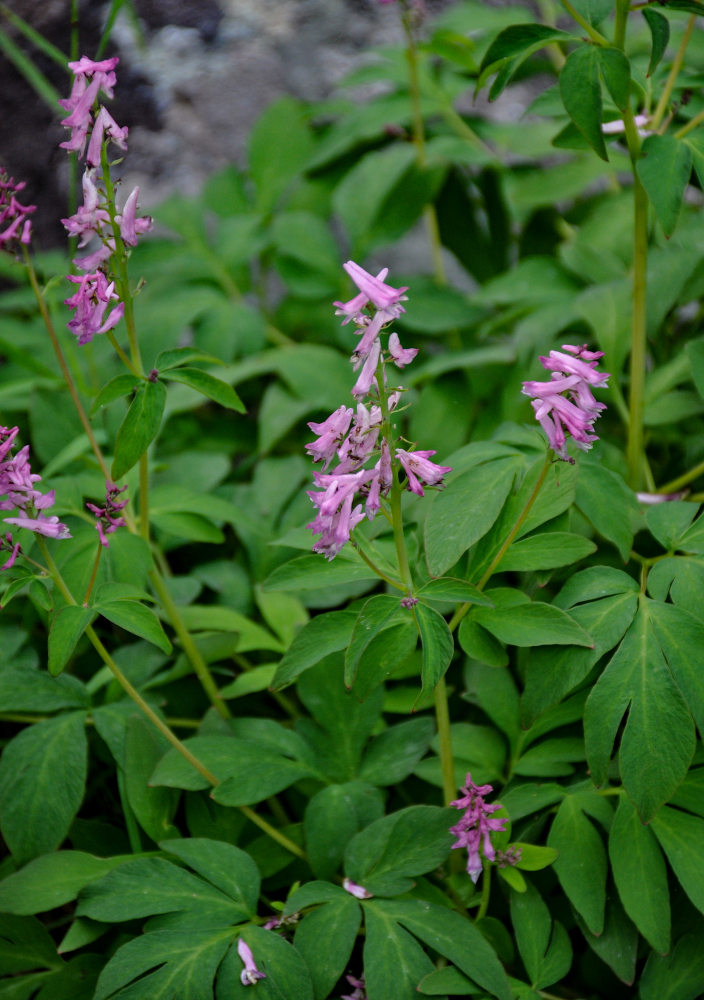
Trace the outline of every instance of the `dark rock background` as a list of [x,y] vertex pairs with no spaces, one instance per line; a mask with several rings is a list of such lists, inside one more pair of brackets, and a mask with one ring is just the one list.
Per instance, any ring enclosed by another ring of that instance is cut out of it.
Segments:
[[[196,193],[207,176],[231,161],[242,162],[251,125],[270,102],[285,92],[309,101],[330,95],[341,77],[365,58],[371,46],[401,40],[399,18],[392,4],[383,5],[374,0],[132,0],[138,22],[128,16],[126,4],[118,18],[106,55],[119,54],[118,81],[110,111],[119,123],[130,127],[129,149],[123,169],[124,184],[141,184],[141,206],[147,211],[171,192]],[[4,55],[0,59],[1,114],[0,119],[0,161],[15,178],[27,180],[26,200],[38,203],[34,230],[40,247],[63,242],[65,234],[58,220],[66,213],[67,156],[58,146],[66,134],[59,124],[61,109],[53,113]],[[7,0],[7,5],[63,51],[69,51],[69,0]],[[85,0],[80,5],[80,51],[93,58],[110,4]],[[36,62],[62,95],[70,93],[71,75],[32,47],[0,16],[0,25]],[[430,8],[444,7],[449,0],[435,0]]]

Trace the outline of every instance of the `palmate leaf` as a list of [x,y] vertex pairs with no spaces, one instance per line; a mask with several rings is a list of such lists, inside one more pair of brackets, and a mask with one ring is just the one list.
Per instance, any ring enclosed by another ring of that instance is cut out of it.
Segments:
[[681,691],[674,680],[652,623],[647,599],[643,599],[638,612],[619,647],[592,690],[585,707],[584,726],[587,757],[595,784],[603,784],[617,731],[627,709],[628,717],[622,736],[619,757],[622,781],[643,822],[649,821],[660,807],[674,792],[685,776],[695,748],[694,722]]
[[600,835],[582,810],[579,795],[568,795],[561,803],[552,825],[547,843],[559,852],[553,867],[564,891],[593,934],[598,935],[603,932],[606,897],[606,885],[607,865],[606,851]]
[[94,1000],[143,1000],[147,997],[151,1000],[212,1000],[214,975],[232,941],[233,931],[230,927],[211,929],[166,930],[155,931],[134,939],[119,949],[105,967],[99,978]]

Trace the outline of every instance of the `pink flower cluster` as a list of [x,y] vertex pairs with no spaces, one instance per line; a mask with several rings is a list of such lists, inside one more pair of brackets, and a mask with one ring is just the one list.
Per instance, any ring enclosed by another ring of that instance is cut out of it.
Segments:
[[[0,499],[0,511],[16,511],[17,516],[3,519],[5,523],[24,528],[47,537],[60,539],[71,537],[67,527],[59,521],[58,516],[47,516],[46,511],[55,504],[55,495],[53,489],[44,495],[34,486],[42,478],[37,474],[32,473],[29,460],[29,446],[26,445],[13,455],[14,443],[18,433],[18,427],[0,427]],[[0,549],[11,548],[11,556],[0,569],[11,569],[20,550],[20,543],[14,543],[10,533],[6,533],[4,538],[0,537]]]
[[[360,372],[351,394],[357,401],[356,413],[351,407],[341,406],[324,421],[307,425],[319,437],[305,446],[315,461],[323,463],[322,471],[313,473],[315,484],[322,492],[312,491],[308,494],[317,510],[317,516],[307,527],[321,536],[312,549],[333,559],[349,539],[351,531],[366,517],[373,520],[393,482],[392,462],[397,462],[405,473],[408,489],[420,496],[424,495],[423,485],[439,485],[450,468],[437,465],[429,460],[435,451],[408,451],[398,448],[392,457],[386,438],[380,438],[383,417],[381,407],[373,400],[378,398],[378,379],[380,370],[385,383],[385,364],[390,363],[401,369],[415,358],[418,350],[403,348],[396,333],[389,333],[386,349],[381,348],[380,332],[403,313],[406,287],[397,289],[385,283],[388,270],[383,268],[375,278],[354,262],[349,261],[343,266],[360,291],[348,302],[335,302],[336,314],[344,316],[343,325],[353,320],[360,340],[351,358],[353,369]],[[393,412],[401,397],[400,391],[391,391],[386,399],[388,411]],[[326,471],[335,458],[338,464],[330,473]],[[361,400],[371,395],[370,406]]]
[[37,208],[33,205],[25,206],[18,201],[17,196],[26,186],[26,182],[16,182],[0,167],[0,249],[8,249],[17,241],[25,245],[29,245],[31,238],[31,221],[29,217]]
[[67,326],[77,335],[79,344],[89,343],[94,336],[112,330],[124,314],[124,305],[118,302],[106,317],[109,301],[119,299],[114,286],[100,269],[115,252],[115,228],[119,229],[120,238],[126,247],[135,247],[140,235],[152,228],[151,217],[137,217],[139,188],[135,187],[126,199],[122,212],[112,218],[105,194],[101,188],[97,170],[101,164],[101,154],[104,143],[109,141],[126,151],[127,128],[119,127],[103,105],[94,114],[94,106],[101,92],[111,99],[116,79],[114,70],[118,62],[118,57],[96,62],[84,56],[79,61],[68,64],[74,74],[74,83],[70,97],[59,102],[70,113],[61,123],[71,129],[71,138],[60,145],[82,156],[85,150],[87,167],[82,180],[83,202],[74,215],[61,220],[70,235],[79,239],[79,248],[84,248],[94,237],[98,242],[97,248],[85,256],[74,258],[77,269],[88,273],[82,278],[68,277],[80,287],[65,303],[77,312]]
[[96,528],[101,544],[107,548],[109,544],[106,536],[115,532],[117,528],[125,526],[126,522],[124,518],[116,515],[126,507],[128,500],[117,501],[117,497],[127,489],[126,485],[120,488],[113,483],[107,481],[105,501],[102,507],[86,501],[86,506],[96,517]]
[[490,862],[496,861],[496,852],[491,841],[491,831],[504,831],[508,819],[490,819],[490,814],[501,808],[499,804],[487,804],[483,798],[492,792],[492,786],[488,784],[480,786],[474,785],[469,772],[466,778],[466,786],[461,789],[463,796],[450,804],[465,811],[458,824],[450,828],[450,832],[458,838],[451,848],[467,848],[468,853],[467,864],[467,871],[475,884],[482,872],[482,855]]
[[586,346],[562,345],[562,351],[550,351],[549,355],[539,359],[545,369],[551,372],[551,378],[549,382],[529,381],[523,382],[522,393],[533,398],[531,401],[536,417],[547,435],[550,447],[561,460],[574,463],[567,452],[567,434],[573,439],[577,447],[585,451],[590,449],[598,437],[593,431],[594,422],[606,406],[594,398],[591,387],[601,388],[607,386],[609,373],[596,371],[603,352],[589,351]]
[[353,993],[351,994],[342,996],[339,1000],[367,1000],[364,976],[357,978],[351,975],[346,975],[347,982],[353,987]]

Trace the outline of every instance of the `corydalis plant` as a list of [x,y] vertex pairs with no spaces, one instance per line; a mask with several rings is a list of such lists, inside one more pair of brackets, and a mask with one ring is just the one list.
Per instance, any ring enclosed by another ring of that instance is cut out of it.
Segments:
[[527,381],[523,383],[522,391],[525,395],[533,397],[531,401],[536,417],[547,435],[550,447],[561,460],[573,463],[574,459],[567,454],[567,436],[571,437],[577,447],[585,451],[591,449],[598,437],[594,432],[594,422],[606,406],[594,398],[592,387],[599,388],[607,386],[609,373],[597,371],[598,363],[604,352],[591,352],[586,346],[562,345],[562,351],[551,351],[547,357],[541,356],[540,360],[544,368],[552,373],[549,382]]
[[78,247],[83,248],[95,240],[97,247],[86,255],[74,258],[73,263],[80,271],[87,272],[81,278],[69,275],[68,279],[79,286],[74,295],[64,301],[76,313],[68,325],[81,345],[90,342],[94,336],[112,330],[124,315],[125,305],[121,302],[115,284],[105,272],[111,257],[124,254],[126,248],[136,246],[139,236],[152,227],[151,217],[137,217],[139,190],[136,186],[127,198],[121,213],[117,213],[107,159],[108,144],[112,143],[125,152],[128,129],[118,125],[103,105],[98,103],[100,93],[111,98],[116,80],[117,57],[97,62],[84,57],[68,64],[75,77],[71,97],[59,102],[70,114],[61,123],[71,129],[71,138],[60,145],[85,157],[87,166],[82,180],[83,202],[74,215],[61,220],[69,234],[79,240]]
[[33,205],[22,205],[17,196],[26,187],[26,182],[16,182],[0,167],[0,249],[12,250],[13,246],[18,242],[26,246],[31,242],[31,221],[30,216],[37,208]]
[[[317,518],[306,527],[322,537],[313,546],[314,551],[323,553],[328,559],[334,558],[350,538],[351,531],[365,518],[373,519],[391,490],[401,469],[405,475],[407,489],[420,496],[424,495],[423,486],[441,485],[444,474],[452,470],[429,461],[436,451],[408,451],[396,446],[389,418],[401,398],[402,386],[389,386],[389,366],[403,368],[415,358],[417,349],[402,347],[396,332],[389,332],[384,346],[380,336],[404,311],[407,287],[395,288],[384,282],[389,269],[383,268],[375,278],[354,262],[349,260],[344,267],[360,292],[347,302],[335,302],[336,314],[344,316],[343,325],[353,321],[360,339],[350,361],[359,375],[351,393],[357,401],[356,411],[343,405],[322,422],[307,425],[319,436],[305,447],[315,460],[323,463],[323,471],[314,473],[315,485],[322,488],[323,492],[309,491],[309,496],[318,510]],[[336,458],[338,463],[330,472],[326,471]]]
[[[491,814],[501,808],[500,804],[487,804],[484,798],[492,792],[492,786],[488,784],[479,786],[473,783],[470,772],[466,778],[466,785],[460,790],[465,794],[450,804],[465,811],[458,823],[449,830],[458,838],[451,848],[467,848],[467,871],[475,884],[478,880],[483,868],[483,858],[490,863],[496,861],[497,855],[491,840],[491,832],[504,832],[508,821],[504,818],[492,819]],[[511,858],[507,855],[502,855],[501,864],[511,864]]]

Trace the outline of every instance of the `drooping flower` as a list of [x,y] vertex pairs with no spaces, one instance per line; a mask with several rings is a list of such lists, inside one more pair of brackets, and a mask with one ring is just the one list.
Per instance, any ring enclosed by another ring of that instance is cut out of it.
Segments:
[[573,462],[567,452],[567,434],[573,439],[576,446],[582,450],[589,450],[599,437],[593,433],[595,420],[606,407],[593,397],[592,387],[601,388],[607,385],[609,373],[597,371],[599,360],[604,353],[589,351],[586,346],[563,345],[562,351],[551,351],[548,356],[539,359],[545,369],[551,372],[551,380],[547,382],[533,381],[523,382],[522,394],[533,397],[531,401],[536,417],[546,433],[550,446],[562,461]]
[[[57,516],[48,516],[45,512],[54,505],[55,495],[53,489],[43,495],[36,487],[41,478],[38,474],[32,473],[29,458],[29,446],[26,445],[13,456],[12,451],[18,428],[0,427],[0,499],[0,511],[14,511],[14,516],[2,519],[8,524],[12,524],[51,538],[71,538],[70,532]],[[16,545],[8,562],[2,568],[10,568],[16,558],[20,547]],[[8,534],[0,547],[12,546],[12,536]]]
[[11,532],[6,532],[3,538],[0,534],[0,551],[10,549],[10,555],[6,562],[0,567],[0,571],[11,569],[13,566],[21,549],[20,543],[13,543],[13,538]]
[[491,832],[505,830],[508,819],[493,819],[489,818],[492,813],[501,808],[499,804],[488,804],[483,800],[493,790],[490,784],[475,786],[468,772],[465,786],[461,789],[463,796],[450,804],[465,811],[459,822],[449,830],[458,838],[451,848],[466,848],[468,852],[467,871],[473,882],[477,882],[482,870],[482,856],[492,863],[496,858],[496,852],[491,841]]
[[118,502],[117,497],[127,489],[126,485],[120,488],[113,483],[107,481],[105,501],[102,507],[86,502],[86,506],[96,517],[96,528],[101,544],[107,548],[109,544],[107,535],[114,533],[118,528],[126,525],[125,517],[115,516],[127,506],[127,499]]
[[237,944],[238,955],[244,964],[244,968],[241,973],[240,977],[242,985],[246,986],[251,985],[255,985],[257,981],[266,978],[266,974],[260,971],[257,967],[251,949],[243,939],[239,938]]
[[[80,159],[84,152],[90,128],[93,124],[92,110],[101,90],[108,98],[113,98],[113,90],[116,80],[114,70],[119,61],[118,57],[95,62],[82,55],[80,60],[68,64],[74,75],[74,82],[69,98],[59,100],[58,104],[71,113],[60,123],[71,129],[71,137],[59,145],[69,151],[77,151]],[[118,135],[118,141],[124,142],[128,130],[121,130],[115,125]]]
[[366,888],[346,877],[343,880],[343,889],[358,899],[366,899],[373,898],[373,893],[369,892]]
[[346,975],[346,979],[350,986],[352,986],[354,992],[351,994],[342,996],[339,1000],[367,1000],[364,976],[358,978],[351,975]]
[[137,246],[138,236],[151,230],[153,223],[151,216],[137,217],[136,213],[138,207],[139,187],[135,186],[126,201],[121,214],[115,217],[120,226],[121,237],[125,244],[132,247]]
[[[78,343],[82,345],[91,341],[94,336],[107,332],[115,327],[124,314],[124,303],[120,302],[113,282],[109,282],[102,270],[80,276],[67,275],[68,280],[80,286],[74,295],[63,302],[77,312],[67,325],[78,338]],[[105,319],[105,315],[109,303],[114,300],[118,303]]]
[[408,489],[421,497],[425,495],[421,483],[428,485],[441,485],[444,475],[452,471],[452,467],[445,467],[429,461],[429,457],[437,453],[433,450],[419,451],[410,452],[397,448],[395,454],[408,478]]
[[26,187],[26,182],[16,182],[0,166],[0,249],[10,250],[17,243],[28,245],[31,240],[31,221],[29,217],[36,209],[35,205],[22,205],[16,196]]

